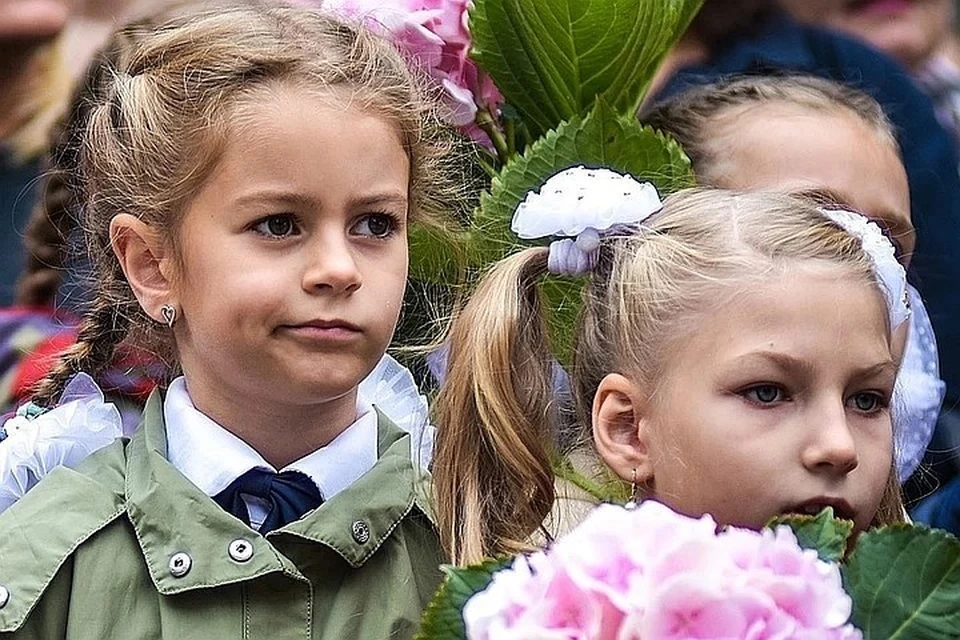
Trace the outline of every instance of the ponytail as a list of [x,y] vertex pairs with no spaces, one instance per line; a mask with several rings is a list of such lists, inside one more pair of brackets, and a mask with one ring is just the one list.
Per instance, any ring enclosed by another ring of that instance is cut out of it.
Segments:
[[435,504],[442,543],[453,564],[464,565],[492,556],[531,550],[530,538],[548,515],[555,499],[551,458],[554,421],[552,363],[537,281],[546,273],[547,248],[527,249],[500,262],[486,275],[451,327],[448,372],[435,406],[439,434],[433,467]]

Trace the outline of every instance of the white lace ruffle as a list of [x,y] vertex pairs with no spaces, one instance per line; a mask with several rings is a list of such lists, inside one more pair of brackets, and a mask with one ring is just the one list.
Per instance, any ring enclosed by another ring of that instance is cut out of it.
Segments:
[[429,408],[426,398],[421,394],[410,371],[389,355],[384,355],[372,372],[361,382],[358,388],[359,399],[377,407],[401,429],[411,434],[411,454],[416,462],[424,469],[428,469],[432,458],[436,428],[429,423]]
[[822,213],[851,234],[860,239],[863,248],[872,260],[874,273],[880,283],[889,313],[891,329],[895,329],[908,319],[910,312],[907,302],[907,289],[906,272],[897,259],[893,245],[882,232],[877,224],[861,214],[849,211],[836,209],[821,209]]
[[[17,415],[2,424],[9,436],[0,442],[0,512],[7,509],[57,466],[74,467],[91,454],[123,436],[121,414],[112,403],[105,402],[103,394],[94,381],[86,374],[77,374],[64,391],[64,400],[56,407],[32,419]],[[416,463],[427,469],[432,458],[435,429],[429,422],[429,411],[426,399],[419,391],[411,373],[390,356],[385,355],[368,377],[359,384],[358,393],[362,400],[377,407],[400,428],[412,435],[412,455]]]
[[930,442],[938,417],[946,386],[939,376],[938,352],[934,333],[920,295],[912,286],[908,285],[907,289],[911,310],[910,322],[904,356],[894,389],[893,399],[896,463],[899,480],[904,481],[917,469]]
[[85,374],[77,374],[64,391],[64,401],[56,407],[32,419],[18,415],[3,423],[8,437],[0,443],[0,512],[7,509],[35,485],[40,479],[59,466],[72,468],[94,452],[108,445],[122,435],[122,420],[119,412],[113,404],[104,402],[103,394],[90,377]]

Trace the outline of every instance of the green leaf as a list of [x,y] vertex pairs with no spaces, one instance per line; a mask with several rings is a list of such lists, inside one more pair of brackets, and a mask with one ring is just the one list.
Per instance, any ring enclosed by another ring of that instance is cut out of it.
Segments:
[[470,597],[486,588],[490,582],[494,573],[510,564],[512,559],[504,558],[495,560],[487,560],[480,564],[461,568],[445,565],[441,567],[446,576],[445,580],[424,613],[420,630],[415,640],[466,640],[466,632],[461,613],[464,605]]
[[529,191],[537,189],[552,175],[571,166],[606,167],[652,182],[662,194],[693,185],[694,179],[689,160],[675,140],[640,124],[635,118],[619,116],[605,103],[601,102],[584,118],[576,117],[538,140],[521,156],[508,163],[492,181],[490,191],[481,195],[480,206],[473,219],[468,252],[472,266],[486,266],[524,246],[510,229],[513,212]]
[[793,514],[775,517],[767,526],[772,527],[783,524],[792,528],[802,548],[816,550],[821,559],[828,562],[839,562],[844,555],[847,542],[853,531],[853,522],[847,520],[835,518],[831,507],[827,507],[815,516]]
[[957,638],[960,633],[960,540],[946,532],[918,526],[894,525],[862,534],[843,569],[845,588],[854,600],[852,622],[862,630],[867,640],[927,640]]
[[[529,191],[537,189],[552,175],[570,166],[607,167],[654,183],[663,194],[694,184],[694,179],[688,158],[674,140],[638,123],[634,117],[619,116],[602,101],[586,118],[576,117],[537,141],[521,156],[514,159],[492,181],[491,190],[481,196],[480,206],[474,217],[467,255],[474,274],[525,245],[510,229],[513,212]],[[563,362],[569,362],[577,316],[581,303],[581,281],[573,278],[548,278],[543,287],[547,305],[551,312],[548,318],[555,355]]]
[[409,275],[412,279],[436,283],[453,283],[458,281],[466,262],[466,242],[469,236],[465,231],[445,229],[424,225],[411,225],[408,238],[410,262]]
[[507,102],[517,108],[533,135],[537,136],[556,127],[563,121],[587,112],[599,96],[605,98],[617,112],[627,116],[635,113],[660,63],[686,29],[703,0],[475,0],[468,15],[472,42],[471,57],[491,76]]

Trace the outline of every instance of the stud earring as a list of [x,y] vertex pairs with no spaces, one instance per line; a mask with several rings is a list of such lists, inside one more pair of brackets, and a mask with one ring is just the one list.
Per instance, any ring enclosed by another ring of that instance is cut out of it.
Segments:
[[168,328],[173,328],[174,325],[177,319],[177,308],[169,304],[165,304],[161,307],[160,312],[164,322]]
[[630,499],[624,504],[624,508],[628,510],[633,510],[637,508],[641,498],[639,488],[636,481],[637,472],[636,468],[632,468],[631,491]]

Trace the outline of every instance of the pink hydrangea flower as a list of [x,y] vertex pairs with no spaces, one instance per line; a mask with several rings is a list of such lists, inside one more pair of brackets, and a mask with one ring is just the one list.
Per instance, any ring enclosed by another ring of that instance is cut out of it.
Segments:
[[660,503],[648,501],[632,512],[609,504],[597,508],[581,525],[547,551],[518,558],[511,567],[496,574],[487,589],[471,598],[462,610],[469,640],[662,640],[683,638],[858,640],[863,636],[848,622],[853,602],[843,590],[838,566],[820,560],[815,551],[802,549],[788,526],[759,532],[733,528],[717,533],[716,523],[708,516],[696,519],[679,515]]
[[[399,48],[424,68],[443,90],[450,122],[469,131],[473,125],[479,109],[496,109],[502,102],[502,97],[490,78],[468,57],[471,42],[467,24],[467,11],[470,0],[330,0],[322,4],[325,9],[331,9],[351,18],[364,18],[384,29]],[[318,4],[318,0],[298,0],[304,4]]]

